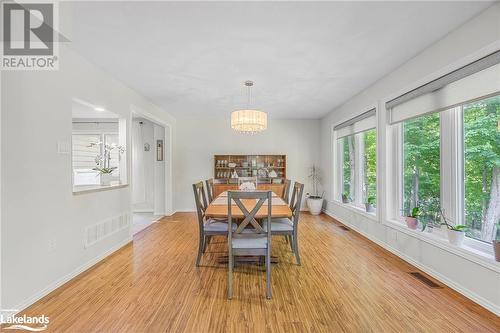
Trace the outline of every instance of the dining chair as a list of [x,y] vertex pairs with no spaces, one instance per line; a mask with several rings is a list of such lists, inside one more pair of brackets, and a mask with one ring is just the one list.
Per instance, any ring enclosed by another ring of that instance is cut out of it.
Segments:
[[273,235],[281,235],[285,236],[290,243],[292,252],[294,252],[298,266],[302,265],[301,264],[298,245],[298,227],[301,203],[303,193],[304,185],[296,181],[292,190],[292,196],[290,202],[290,208],[292,212],[292,219],[284,218],[276,218],[272,219],[271,230]]
[[238,188],[239,188],[241,184],[246,183],[253,183],[255,185],[255,189],[257,189],[257,177],[239,177],[238,180]]
[[284,201],[288,204],[289,204],[289,194],[290,190],[291,180],[287,179],[285,179],[283,191],[283,197],[282,197]]
[[206,191],[208,199],[209,204],[210,203],[215,199],[214,196],[214,182],[213,178],[212,178],[205,180],[206,186]]
[[[272,296],[271,287],[271,228],[266,227],[271,224],[272,195],[271,191],[248,192],[238,191],[228,191],[228,221],[232,224],[233,217],[232,204],[235,204],[241,211],[244,217],[237,228],[228,233],[228,251],[229,255],[228,272],[228,298],[232,300],[233,292],[233,280],[234,256],[241,255],[245,255],[264,256],[266,269],[266,297],[270,300]],[[262,226],[257,222],[256,215],[259,210],[264,204],[267,199],[267,217],[262,219]],[[255,206],[249,211],[242,201],[242,199],[252,199],[256,201]]]
[[[212,236],[221,235],[226,236],[228,232],[228,225],[227,220],[215,219],[206,219],[205,212],[208,206],[202,181],[197,183],[192,185],[195,199],[199,229],[199,244],[196,262],[196,266],[199,266],[202,254],[205,253],[206,248]],[[233,229],[236,229],[236,224],[231,224]]]

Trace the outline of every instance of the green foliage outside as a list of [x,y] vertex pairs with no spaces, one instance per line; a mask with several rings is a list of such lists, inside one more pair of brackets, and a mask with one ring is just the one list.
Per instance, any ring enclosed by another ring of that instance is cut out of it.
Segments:
[[376,193],[376,131],[377,130],[374,129],[364,132],[365,164],[365,170],[366,172],[364,184],[365,188],[365,196],[364,201],[368,203],[368,199],[373,200],[373,206],[376,202],[377,191]]
[[403,122],[403,153],[404,157],[403,194],[403,215],[408,215],[413,208],[417,206],[421,206],[423,213],[419,219],[426,222],[434,220],[439,213],[440,209],[440,138],[439,113],[427,115]]
[[[351,179],[352,179],[350,162],[349,155],[349,146],[348,139],[349,138],[346,137],[342,138],[343,156],[343,193],[341,194],[346,194],[348,198],[350,196],[351,188]],[[354,197],[349,199],[354,200]]]
[[[468,235],[475,238],[481,239],[482,225],[486,217],[487,210],[491,199],[491,188],[493,177],[493,168],[500,168],[500,134],[498,128],[498,124],[500,113],[500,95],[490,98],[469,104],[463,106],[464,128],[464,158],[465,162],[464,166],[465,182],[465,224],[468,228]],[[482,239],[489,242],[492,239]],[[499,222],[494,220],[493,224]],[[498,197],[493,200],[500,200]]]

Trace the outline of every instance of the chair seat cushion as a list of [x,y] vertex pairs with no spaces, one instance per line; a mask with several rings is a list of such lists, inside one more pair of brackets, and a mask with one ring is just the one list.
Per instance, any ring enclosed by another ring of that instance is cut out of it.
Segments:
[[293,224],[289,219],[285,218],[281,218],[277,219],[272,219],[271,224],[271,231],[293,231]]
[[[228,228],[228,223],[220,220],[211,219],[204,223],[204,229],[205,231],[214,232],[227,232]],[[236,229],[236,225],[234,222],[232,225],[232,229],[234,230]]]
[[236,249],[263,249],[267,248],[267,237],[259,237],[255,238],[233,238],[232,241],[232,247]]

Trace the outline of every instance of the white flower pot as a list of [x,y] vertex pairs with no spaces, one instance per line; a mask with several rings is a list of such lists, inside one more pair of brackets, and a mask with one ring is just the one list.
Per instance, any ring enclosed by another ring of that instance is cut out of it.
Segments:
[[448,233],[448,239],[450,243],[457,246],[461,246],[463,242],[465,234],[465,232],[452,230],[448,229],[447,231]]
[[111,182],[112,178],[112,174],[110,173],[103,173],[101,174],[100,175],[100,182],[101,186],[109,186]]
[[311,214],[314,215],[319,215],[321,212],[323,204],[323,198],[307,198],[307,205]]
[[366,212],[375,212],[375,209],[373,205],[369,203],[365,203],[365,208]]

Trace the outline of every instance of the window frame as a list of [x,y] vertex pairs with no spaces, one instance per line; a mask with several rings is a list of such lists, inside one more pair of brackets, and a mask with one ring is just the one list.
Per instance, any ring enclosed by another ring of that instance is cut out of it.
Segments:
[[[368,215],[368,216],[373,218],[378,217],[379,211],[377,208],[379,205],[379,198],[378,191],[379,187],[378,183],[379,179],[378,174],[379,160],[378,153],[379,149],[378,140],[378,124],[377,119],[378,108],[374,106],[371,106],[364,109],[361,114],[370,110],[375,110],[375,127],[350,135],[341,137],[338,136],[338,130],[334,129],[336,124],[331,126],[332,131],[333,170],[334,179],[332,191],[335,202],[336,201],[340,204],[354,209]],[[366,212],[363,198],[362,179],[363,168],[361,168],[360,163],[364,149],[362,149],[364,145],[363,134],[366,132],[366,131],[374,130],[376,139],[376,170],[377,175],[375,187],[377,192],[375,207],[375,212]],[[343,140],[349,136],[354,136],[355,152],[355,158],[354,177],[356,177],[354,193],[355,193],[355,197],[353,201],[349,203],[342,203],[342,196],[344,188],[343,162],[344,164]]]
[[[440,196],[441,206],[446,211],[446,215],[452,224],[465,224],[465,178],[464,166],[465,162],[464,129],[464,114],[463,105],[500,95],[500,91],[493,93],[463,101],[458,105],[453,105],[445,109],[421,114],[417,117],[424,116],[437,111],[440,115]],[[392,184],[389,178],[387,197],[393,204],[388,207],[389,219],[401,224],[405,224],[402,212],[404,186],[403,182],[404,162],[402,121],[394,124],[388,124],[388,147],[392,147],[388,151],[387,159],[392,168],[397,171],[396,178]],[[491,243],[465,236],[463,246],[489,254],[492,253]],[[435,230],[434,233],[441,237],[446,238],[445,229]]]

